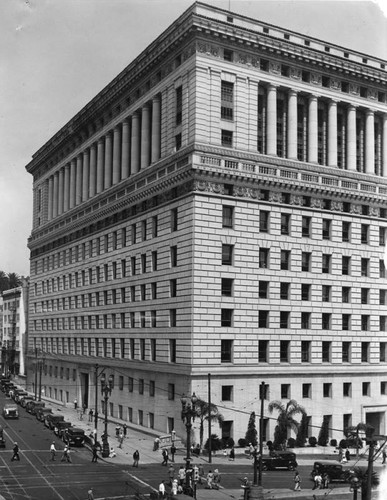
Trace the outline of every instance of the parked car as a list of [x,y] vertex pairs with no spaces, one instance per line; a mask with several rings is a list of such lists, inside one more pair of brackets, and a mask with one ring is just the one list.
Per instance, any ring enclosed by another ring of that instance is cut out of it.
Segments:
[[61,421],[57,422],[54,428],[54,432],[58,437],[63,438],[63,435],[66,430],[70,427],[72,426],[71,422],[64,421]]
[[17,404],[21,397],[26,396],[29,394],[24,390],[22,389],[16,389],[14,392],[12,397]]
[[5,389],[4,391],[7,396],[11,396],[13,391],[17,388],[16,387],[13,383],[8,383],[5,385]]
[[73,427],[69,427],[63,432],[62,437],[63,441],[67,444],[71,446],[82,446],[84,442],[85,438],[85,434],[84,430],[79,428]]
[[285,468],[289,470],[294,470],[298,465],[296,458],[296,454],[292,452],[283,452],[277,451],[279,452],[272,452],[270,456],[262,456],[262,470],[274,470],[280,468]]
[[53,414],[49,413],[51,414],[47,414],[44,419],[44,425],[49,428],[49,429],[54,430],[54,428],[57,424],[58,422],[63,421],[64,421],[64,417],[63,415]]
[[38,408],[41,407],[45,407],[45,403],[41,401],[36,401],[32,400],[27,403],[26,408],[27,412],[31,413],[31,414],[35,415]]
[[35,413],[36,419],[42,422],[44,421],[45,416],[53,412],[52,408],[42,407],[38,407]]
[[27,396],[23,396],[18,403],[24,408],[26,408],[27,403],[31,401],[34,401],[34,397],[29,395]]
[[324,460],[319,461],[315,461],[313,467],[311,474],[311,479],[314,480],[314,477],[317,472],[322,476],[327,473],[331,481],[347,482],[349,478],[350,472],[350,468],[346,468],[342,466],[343,465],[336,461]]
[[17,403],[7,403],[4,405],[3,412],[3,417],[6,419],[18,419],[19,417],[18,408],[16,404]]

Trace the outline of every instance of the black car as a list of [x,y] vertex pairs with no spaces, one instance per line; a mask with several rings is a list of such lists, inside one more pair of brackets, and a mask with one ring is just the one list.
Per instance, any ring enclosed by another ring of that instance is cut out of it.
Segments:
[[85,433],[83,429],[73,427],[69,427],[63,432],[62,437],[63,441],[67,444],[71,446],[82,446],[84,442],[85,438]]
[[71,422],[64,421],[61,421],[57,422],[53,430],[54,430],[54,432],[58,437],[63,438],[63,435],[68,428],[72,426]]
[[53,413],[53,412],[52,408],[40,407],[38,407],[35,413],[36,419],[42,422],[43,422],[46,415],[49,414]]
[[26,408],[27,412],[33,415],[35,415],[38,408],[42,408],[45,407],[45,403],[41,401],[37,401],[31,400],[33,401],[29,401],[26,405]]
[[35,397],[27,395],[29,396],[24,396],[17,402],[24,408],[26,408],[28,402],[33,401],[34,401],[34,398]]
[[17,404],[21,398],[28,395],[28,394],[25,390],[21,389],[16,389],[13,393],[12,398]]
[[262,456],[262,470],[274,470],[280,468],[285,468],[289,470],[294,470],[298,465],[296,458],[296,454],[292,452],[277,452],[272,452],[270,456]]
[[350,468],[345,468],[338,462],[331,460],[323,460],[314,462],[313,469],[311,473],[311,479],[314,480],[315,473],[318,473],[322,476],[327,473],[331,481],[347,482],[349,478],[350,472]]
[[53,431],[58,422],[63,421],[64,421],[64,416],[62,415],[54,414],[50,413],[44,416],[44,425],[50,429]]

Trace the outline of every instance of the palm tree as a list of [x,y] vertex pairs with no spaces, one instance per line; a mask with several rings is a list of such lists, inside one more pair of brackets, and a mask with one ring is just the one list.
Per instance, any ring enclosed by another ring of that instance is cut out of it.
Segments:
[[200,438],[200,448],[202,449],[203,444],[204,430],[204,425],[205,421],[217,422],[220,426],[224,420],[223,415],[219,411],[216,405],[212,403],[210,404],[200,399],[199,398],[195,404],[196,415],[200,422],[199,434]]
[[9,279],[6,273],[5,272],[0,270],[0,292],[2,292],[8,289],[9,289]]
[[[367,500],[367,491],[368,473],[368,469],[360,467],[355,467],[351,473],[350,478],[349,476],[349,481],[355,477],[356,477],[358,481],[361,486],[361,500]],[[378,474],[374,471],[372,471],[371,480],[371,487],[375,487],[379,485],[380,482]]]
[[273,444],[275,449],[281,448],[285,443],[287,439],[287,433],[289,428],[296,431],[298,430],[299,424],[294,417],[299,414],[302,415],[306,414],[305,409],[294,400],[289,400],[286,406],[280,401],[269,402],[268,409],[271,414],[274,410],[278,411],[277,425],[275,427]]
[[9,286],[9,290],[10,289],[16,288],[22,285],[22,281],[20,277],[17,273],[8,273]]
[[344,433],[347,439],[351,437],[353,441],[355,441],[356,451],[356,455],[358,458],[359,454],[359,448],[362,446],[361,439],[359,436],[360,433],[364,434],[371,433],[375,430],[374,429],[370,424],[365,424],[367,423],[360,422],[355,426],[351,426],[345,429]]

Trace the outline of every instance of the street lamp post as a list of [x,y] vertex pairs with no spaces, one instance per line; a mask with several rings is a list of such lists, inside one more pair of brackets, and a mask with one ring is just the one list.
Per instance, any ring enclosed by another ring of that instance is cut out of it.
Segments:
[[197,401],[198,400],[194,392],[193,395],[187,398],[184,394],[181,398],[181,402],[182,406],[181,416],[182,420],[186,427],[187,434],[186,445],[187,449],[186,464],[186,468],[189,468],[190,464],[191,456],[191,438],[192,422],[195,418],[196,414],[195,406]]
[[104,420],[105,427],[104,434],[102,438],[102,457],[106,458],[109,456],[110,450],[108,441],[107,426],[107,411],[109,396],[111,395],[114,384],[113,383],[113,377],[111,374],[106,382],[106,377],[103,372],[101,375],[101,392],[104,397],[104,406],[105,422]]
[[358,489],[362,488],[359,480],[356,476],[352,476],[350,480],[350,491],[353,491],[353,500],[357,500],[357,495]]

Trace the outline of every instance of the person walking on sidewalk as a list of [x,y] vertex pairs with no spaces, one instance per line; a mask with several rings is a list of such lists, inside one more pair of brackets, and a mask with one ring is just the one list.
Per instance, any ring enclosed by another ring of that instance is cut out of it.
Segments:
[[120,432],[120,427],[117,423],[117,425],[115,429],[117,439],[119,438]]
[[295,486],[294,487],[294,491],[301,491],[301,479],[299,474],[297,470],[295,472],[294,478],[294,482]]
[[163,449],[162,453],[163,459],[161,466],[162,465],[163,465],[167,466],[168,464],[168,453],[166,449]]
[[165,498],[166,493],[164,481],[162,481],[160,482],[158,490],[160,500],[161,499]]
[[88,421],[91,422],[93,421],[93,417],[94,413],[93,409],[90,409],[88,414],[89,416]]
[[72,463],[70,456],[70,450],[68,446],[69,445],[66,445],[63,451],[63,454],[61,458],[61,462],[67,461],[65,462],[69,463]]
[[12,455],[11,461],[17,460],[20,461],[19,452],[19,448],[17,442],[14,442],[13,453],[13,457]]
[[175,461],[174,458],[176,451],[177,451],[175,446],[173,443],[170,449],[171,455],[171,461],[173,462]]
[[137,449],[133,454],[133,467],[137,467],[138,468],[139,461],[140,457],[139,451]]
[[88,500],[94,500],[93,490],[91,487],[88,491]]
[[92,462],[95,462],[96,463],[98,459],[97,448],[96,444],[94,444],[92,448]]
[[124,423],[123,428],[123,433],[125,439],[127,436],[127,429],[128,427],[126,423]]
[[124,436],[122,431],[119,436],[119,443],[118,448],[122,449],[122,445],[124,440]]
[[74,400],[74,409],[77,410],[78,404],[76,397]]
[[172,462],[169,466],[168,473],[169,477],[169,481],[171,488],[174,480],[175,470],[172,464]]
[[55,461],[56,451],[55,442],[52,442],[51,446],[50,447],[51,461]]

